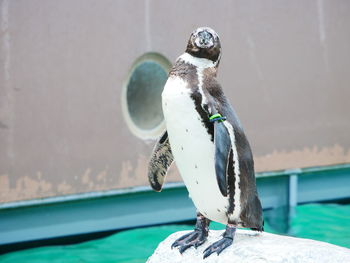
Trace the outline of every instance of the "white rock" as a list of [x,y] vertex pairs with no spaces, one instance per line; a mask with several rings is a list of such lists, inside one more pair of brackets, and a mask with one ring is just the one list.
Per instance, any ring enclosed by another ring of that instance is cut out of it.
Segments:
[[261,233],[245,230],[237,230],[233,245],[226,249],[218,256],[214,253],[203,261],[203,250],[213,243],[221,238],[222,231],[210,231],[207,242],[205,243],[196,250],[194,247],[190,248],[181,255],[177,248],[171,249],[171,244],[178,238],[189,231],[176,232],[160,243],[152,256],[148,259],[147,263],[196,263],[200,262],[213,263],[245,263],[249,262],[258,263],[264,262],[273,263],[281,262],[285,263],[290,262],[314,263],[339,262],[343,263],[350,262],[350,249],[323,242],[306,239],[290,237],[272,234],[265,232]]

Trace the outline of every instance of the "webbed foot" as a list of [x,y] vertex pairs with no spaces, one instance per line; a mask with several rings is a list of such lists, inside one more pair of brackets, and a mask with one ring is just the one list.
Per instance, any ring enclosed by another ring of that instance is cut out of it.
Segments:
[[203,251],[203,259],[204,259],[212,254],[216,252],[218,255],[226,248],[230,246],[233,242],[234,237],[236,229],[235,227],[228,225],[227,226],[222,239],[214,243],[207,248]]
[[201,231],[195,230],[181,237],[174,242],[171,247],[173,248],[175,247],[179,247],[179,251],[181,254],[189,248],[193,246],[196,248],[201,245],[205,242],[207,238],[207,234],[206,234]]
[[206,218],[198,212],[197,216],[197,220],[195,230],[179,238],[173,243],[171,247],[174,248],[174,247],[178,247],[181,254],[189,248],[193,246],[196,248],[203,244],[207,239],[209,230],[209,226],[210,220]]

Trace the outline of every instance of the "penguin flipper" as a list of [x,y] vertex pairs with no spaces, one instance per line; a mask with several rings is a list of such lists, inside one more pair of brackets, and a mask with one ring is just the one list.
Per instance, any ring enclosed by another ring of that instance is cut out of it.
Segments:
[[167,131],[165,131],[156,144],[153,151],[151,158],[149,162],[148,171],[148,176],[149,182],[151,186],[155,191],[160,192],[162,188],[167,171],[174,159],[171,149]]
[[222,195],[226,197],[228,193],[227,172],[231,147],[231,141],[230,136],[223,122],[219,122],[215,121],[214,124],[214,133],[215,155],[215,168],[216,176],[219,188]]

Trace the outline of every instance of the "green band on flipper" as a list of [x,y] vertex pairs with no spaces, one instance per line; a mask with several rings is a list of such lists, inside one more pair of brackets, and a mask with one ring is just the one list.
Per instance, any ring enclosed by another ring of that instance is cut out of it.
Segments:
[[209,120],[212,120],[213,119],[222,117],[221,114],[217,113],[218,114],[215,114],[211,116],[210,116]]
[[227,119],[225,118],[227,117],[222,117],[221,114],[217,113],[218,114],[215,114],[209,117],[209,121],[211,122],[220,121],[218,122],[222,122]]

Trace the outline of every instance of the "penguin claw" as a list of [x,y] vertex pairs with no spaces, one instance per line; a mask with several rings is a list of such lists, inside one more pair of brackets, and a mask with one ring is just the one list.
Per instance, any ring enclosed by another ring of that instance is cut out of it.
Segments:
[[191,244],[184,245],[180,247],[179,246],[179,251],[182,255],[183,253],[184,252],[189,248],[194,245],[190,243]]
[[186,239],[193,233],[191,232],[187,234],[182,236],[179,238],[172,244],[171,248],[173,249],[174,247],[178,247],[180,244],[180,242]]
[[207,237],[205,234],[200,231],[196,230],[195,230],[183,236],[178,239],[172,244],[171,248],[178,247],[179,251],[181,254],[187,250],[189,248],[193,246],[196,248],[203,244],[206,241]]
[[211,255],[211,254],[216,252],[218,256],[225,248],[226,248],[230,246],[233,242],[233,239],[231,238],[225,237],[220,240],[214,243],[204,250],[203,255],[203,259],[204,259]]

